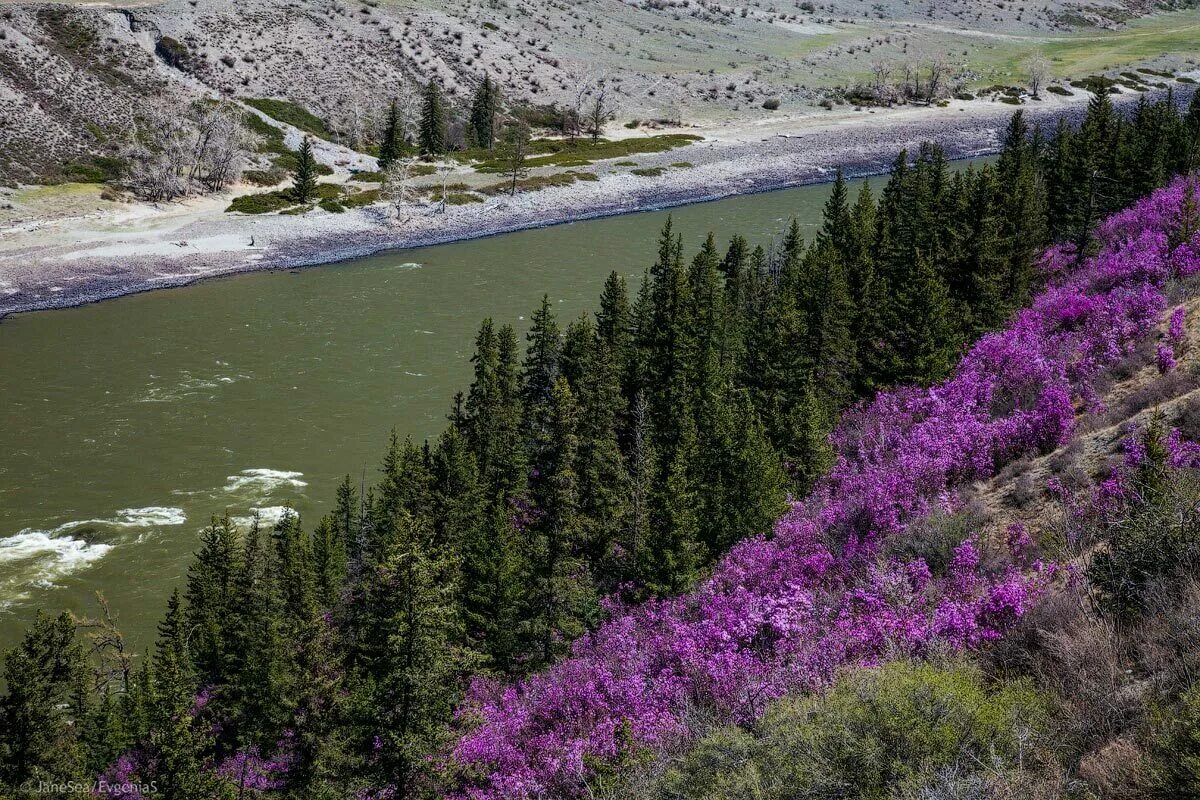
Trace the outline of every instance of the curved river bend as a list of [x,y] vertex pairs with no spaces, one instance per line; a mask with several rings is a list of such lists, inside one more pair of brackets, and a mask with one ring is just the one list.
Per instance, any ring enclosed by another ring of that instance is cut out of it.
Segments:
[[[666,212],[649,212],[408,251],[306,270],[249,274],[67,310],[20,315],[0,323],[0,638],[0,650],[15,642],[38,608],[95,613],[94,592],[103,592],[135,648],[147,647],[171,586],[181,585],[200,530],[214,513],[271,520],[288,504],[311,521],[331,505],[336,484],[347,472],[372,482],[390,430],[419,439],[439,434],[454,394],[469,383],[472,340],[484,315],[523,330],[545,291],[564,322],[596,306],[604,277],[615,268],[635,285],[653,259]],[[735,231],[764,246],[795,216],[812,236],[830,188],[823,184],[678,208],[671,211],[690,253],[712,229],[722,247]]]

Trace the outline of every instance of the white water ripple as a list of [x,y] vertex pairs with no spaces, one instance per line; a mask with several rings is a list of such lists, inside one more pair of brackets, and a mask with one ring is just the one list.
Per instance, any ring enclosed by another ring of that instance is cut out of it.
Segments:
[[307,486],[307,482],[301,480],[303,472],[278,470],[267,468],[253,468],[242,470],[239,474],[227,476],[225,488],[226,492],[236,492],[247,489],[254,489],[261,492],[266,493],[285,487],[299,489]]

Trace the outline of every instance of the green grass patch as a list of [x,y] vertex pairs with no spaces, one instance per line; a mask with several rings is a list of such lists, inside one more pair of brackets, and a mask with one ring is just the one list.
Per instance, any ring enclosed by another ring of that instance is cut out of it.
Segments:
[[288,177],[286,171],[275,168],[268,170],[247,170],[242,173],[242,180],[247,183],[258,186],[274,186],[280,183]]
[[1114,80],[1105,76],[1097,75],[1092,75],[1085,78],[1074,80],[1070,82],[1071,86],[1085,90],[1095,94],[1114,94],[1119,93]]
[[283,100],[260,98],[248,98],[243,101],[248,105],[258,110],[274,119],[292,126],[300,130],[325,139],[330,139],[332,134],[324,121],[301,106],[292,102]]
[[[593,144],[590,140],[579,139],[572,143],[562,140],[537,140],[535,152],[542,152],[527,159],[526,166],[531,168],[556,166],[561,167],[587,166],[596,161],[667,151],[701,141],[702,137],[686,134],[666,134],[657,136],[611,141],[602,139]],[[502,173],[508,168],[504,159],[494,157],[494,153],[489,153],[489,158],[475,165],[476,171],[484,173]]]
[[1065,87],[1056,84],[1054,85],[1050,85],[1046,87],[1046,91],[1061,96],[1072,96],[1075,94]]
[[666,172],[666,168],[661,166],[655,166],[653,167],[649,167],[634,169],[629,172],[640,177],[657,177],[662,175]]
[[229,206],[225,209],[226,213],[261,214],[280,212],[296,204],[289,190],[278,190],[276,191],[244,195],[234,199]]
[[637,162],[635,161],[624,160],[615,162],[615,166],[622,167],[637,167]]
[[[580,173],[566,172],[564,173],[542,176],[535,176],[517,181],[516,187],[518,193],[525,193],[558,186],[568,186],[576,182]],[[504,181],[476,190],[485,195],[492,196],[507,194],[511,191],[512,181]]]
[[358,208],[370,205],[379,202],[381,198],[379,189],[371,189],[347,195],[340,201],[345,208]]
[[284,215],[297,216],[305,214],[314,209],[314,206],[310,204],[307,205],[300,205],[280,211],[280,215]]
[[689,169],[694,167],[694,164],[692,162],[682,161],[677,162],[673,162],[670,166],[677,169]]
[[1197,80],[1192,78],[1188,76],[1181,76],[1176,79],[1178,83],[1192,84],[1196,84]]
[[104,156],[93,156],[87,161],[67,161],[62,168],[62,175],[68,182],[87,183],[103,183],[118,179],[124,174],[127,164],[123,159]]
[[331,213],[344,213],[346,209],[338,200],[326,199],[319,202],[319,207]]
[[1020,98],[1004,95],[999,98],[1000,102],[1012,105],[1021,105],[1021,101]]
[[484,199],[476,194],[463,192],[456,192],[447,194],[446,201],[448,205],[458,206],[485,202]]

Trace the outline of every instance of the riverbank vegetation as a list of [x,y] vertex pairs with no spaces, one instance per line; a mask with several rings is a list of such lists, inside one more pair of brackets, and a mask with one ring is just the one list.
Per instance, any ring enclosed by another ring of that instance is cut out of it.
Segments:
[[[141,784],[166,797],[391,797],[785,797],[828,789],[869,797],[918,796],[943,780],[979,781],[1074,769],[1098,741],[1068,739],[1027,759],[1061,703],[1083,704],[1070,686],[1054,685],[997,642],[1046,597],[1056,571],[1018,531],[996,557],[967,530],[918,540],[913,522],[952,513],[955,487],[1022,455],[1053,450],[1070,432],[1075,399],[1162,316],[1162,286],[1196,270],[1196,192],[1181,185],[1104,224],[1102,219],[1196,164],[1200,108],[1144,103],[1125,121],[1099,96],[1079,129],[1030,130],[1014,115],[997,164],[953,172],[936,146],[899,154],[883,187],[852,189],[839,175],[813,242],[793,222],[778,241],[756,246],[735,234],[722,249],[711,235],[690,255],[669,223],[635,289],[614,270],[594,315],[560,321],[545,297],[524,334],[484,319],[475,338],[473,383],[452,401],[444,434],[425,444],[391,438],[374,486],[346,477],[329,514],[307,527],[293,514],[269,529],[214,519],[180,589],[170,598],[153,655],[128,653],[112,618],[40,617],[5,661],[6,694],[0,700],[0,782],[19,797],[44,783],[105,777],[111,797],[142,797]],[[1065,542],[1112,541],[1113,560],[1085,570],[1086,585],[1124,600],[1100,605],[1097,620],[1140,611],[1166,572],[1140,555],[1166,546],[1148,514],[1175,519],[1156,486],[1185,486],[1194,463],[1186,443],[1165,431],[1134,438],[1146,453],[1132,458],[1115,517],[1085,518]],[[1187,725],[1157,726],[1149,711],[1112,729],[1135,738],[1163,734],[1180,749],[1196,735]],[[899,664],[856,673],[852,667],[946,651],[958,657],[988,645],[996,663]],[[1161,694],[1164,707],[1195,710],[1185,688]]]

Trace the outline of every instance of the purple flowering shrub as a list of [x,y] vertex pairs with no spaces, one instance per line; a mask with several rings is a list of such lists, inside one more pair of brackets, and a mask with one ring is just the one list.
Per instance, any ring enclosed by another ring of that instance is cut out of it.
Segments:
[[1042,259],[1050,285],[1005,330],[985,337],[970,350],[950,379],[929,389],[898,388],[845,415],[832,437],[837,459],[829,475],[777,522],[772,537],[741,541],[715,567],[712,575],[688,595],[631,607],[609,606],[610,620],[575,643],[571,657],[545,672],[510,686],[477,679],[459,716],[465,732],[450,754],[463,780],[455,797],[479,799],[583,796],[588,778],[637,751],[689,737],[687,709],[701,704],[734,723],[755,720],[775,697],[827,685],[839,668],[923,653],[934,644],[965,649],[999,638],[1038,600],[1057,569],[1034,558],[1024,530],[1009,531],[1011,562],[1004,570],[982,570],[976,541],[960,543],[943,574],[934,575],[924,560],[881,559],[880,544],[934,511],[953,511],[959,485],[994,474],[1002,464],[1029,452],[1052,450],[1070,438],[1077,408],[1099,409],[1093,381],[1163,319],[1167,281],[1200,272],[1200,239],[1170,246],[1185,187],[1181,179],[1099,226],[1100,252],[1077,267],[1068,247],[1055,246]]

